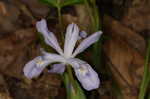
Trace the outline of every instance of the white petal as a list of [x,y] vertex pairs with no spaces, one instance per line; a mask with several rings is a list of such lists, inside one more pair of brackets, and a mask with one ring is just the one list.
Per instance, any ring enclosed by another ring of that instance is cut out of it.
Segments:
[[71,56],[73,51],[79,35],[79,29],[77,25],[75,24],[71,24],[67,27],[66,36],[65,34],[65,39],[64,52],[65,57],[70,57]]
[[47,20],[43,19],[42,20],[37,22],[36,25],[36,27],[38,31],[39,32],[43,35],[46,43],[56,50],[59,54],[63,55],[63,52],[59,45],[57,40],[54,34],[48,30],[46,21]]
[[24,74],[26,77],[31,79],[31,78],[39,76],[46,66],[52,62],[49,60],[44,60],[42,56],[39,56],[30,61],[26,64],[23,70]]
[[68,63],[72,65],[75,71],[75,74],[80,82],[84,89],[89,90],[87,91],[92,90],[98,88],[100,84],[100,80],[97,73],[93,70],[89,64],[84,61],[83,61],[79,59],[73,58],[74,59],[70,59],[69,58]]
[[82,52],[91,45],[97,41],[98,41],[102,33],[100,30],[99,32],[97,32],[88,37],[82,41],[73,54],[72,57],[74,57],[78,54]]

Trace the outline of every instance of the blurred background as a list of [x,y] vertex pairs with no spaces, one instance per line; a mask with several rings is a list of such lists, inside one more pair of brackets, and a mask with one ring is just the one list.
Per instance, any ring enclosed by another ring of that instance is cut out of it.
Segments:
[[[64,30],[64,34],[66,26],[72,22],[77,23],[81,30],[85,30],[88,34],[93,33],[99,30],[103,30],[103,35],[98,45],[97,53],[99,54],[94,54],[101,57],[96,62],[100,62],[95,69],[99,74],[101,81],[100,87],[96,90],[88,92],[84,90],[86,96],[88,96],[87,99],[150,99],[150,71],[148,63],[149,63],[149,51],[148,49],[150,45],[148,41],[150,36],[150,0],[85,0],[88,2],[67,5],[62,7],[60,12],[61,14],[61,22],[60,22],[57,8],[45,2],[50,0],[0,0],[0,99],[66,99],[66,93],[65,88],[62,82],[60,75],[56,74],[48,73],[46,69],[38,78],[30,80],[24,77],[22,69],[27,62],[40,54],[40,49],[42,44],[42,40],[38,34],[35,27],[36,22],[44,17],[47,21],[49,30],[50,30],[56,34],[57,38],[61,38],[60,32]],[[92,62],[94,58],[91,49],[89,49],[80,56],[92,64],[97,64]],[[145,96],[143,98],[139,98],[141,94]],[[93,17],[90,15],[96,15]],[[60,23],[64,25],[60,26]]]

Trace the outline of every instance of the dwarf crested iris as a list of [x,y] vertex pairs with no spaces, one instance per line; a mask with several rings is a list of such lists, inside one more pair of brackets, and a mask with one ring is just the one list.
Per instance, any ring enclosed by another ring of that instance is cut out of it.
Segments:
[[62,74],[65,70],[67,64],[71,65],[75,72],[75,74],[77,78],[83,87],[84,89],[89,90],[95,89],[99,87],[100,83],[100,80],[97,73],[93,70],[91,66],[86,62],[77,58],[75,58],[78,54],[82,52],[91,45],[97,41],[100,37],[102,33],[103,32],[99,31],[85,38],[79,45],[75,50],[75,47],[76,43],[79,37],[79,29],[77,25],[76,24],[72,24],[68,25],[65,36],[64,52],[61,47],[60,47],[55,35],[51,32],[48,30],[46,21],[47,20],[43,19],[42,20],[36,23],[36,25],[37,31],[41,33],[44,37],[45,42],[54,49],[56,50],[57,54],[55,53],[50,53],[43,50],[42,51],[42,55],[37,57],[30,61],[26,64],[23,70],[25,76],[30,79],[35,77],[39,76],[46,66],[47,66],[52,63],[56,63],[57,61],[57,64],[54,64],[49,72]]

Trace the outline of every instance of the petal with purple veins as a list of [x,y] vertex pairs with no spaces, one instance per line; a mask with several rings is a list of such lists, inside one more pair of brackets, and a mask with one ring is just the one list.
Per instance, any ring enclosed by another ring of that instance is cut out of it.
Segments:
[[91,66],[87,63],[86,62],[76,58],[71,58],[73,59],[69,59],[68,61],[69,65],[70,63],[74,69],[76,77],[77,77],[84,89],[89,90],[87,91],[92,90],[98,88],[100,84],[100,80],[97,73],[93,70]]
[[51,73],[54,73],[63,74],[65,70],[65,64],[55,64],[53,66],[52,64],[52,68],[48,71]]
[[42,56],[39,56],[35,58],[27,63],[23,69],[24,75],[28,78],[30,79],[36,77],[40,75],[46,66],[50,63],[51,63],[51,61],[45,60],[43,60]]

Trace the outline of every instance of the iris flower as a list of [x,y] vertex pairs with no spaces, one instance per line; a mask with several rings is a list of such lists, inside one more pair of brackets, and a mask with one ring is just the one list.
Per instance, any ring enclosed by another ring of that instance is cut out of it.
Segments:
[[79,29],[77,25],[76,24],[72,24],[68,25],[65,36],[64,52],[61,48],[54,34],[48,30],[46,21],[45,19],[41,19],[43,20],[37,22],[36,25],[37,31],[41,33],[44,37],[45,42],[54,49],[56,50],[57,54],[55,53],[50,53],[43,50],[42,51],[42,55],[37,57],[30,61],[26,64],[23,70],[24,74],[27,78],[31,79],[40,75],[46,66],[53,63],[57,63],[58,64],[54,64],[49,72],[62,74],[65,71],[66,65],[71,65],[75,72],[75,74],[77,78],[85,90],[92,90],[98,88],[100,84],[100,80],[97,73],[93,70],[91,66],[86,62],[77,58],[75,58],[78,54],[82,52],[91,45],[97,41],[100,37],[102,33],[101,31],[95,33],[84,39],[75,50],[75,46],[79,36]]

